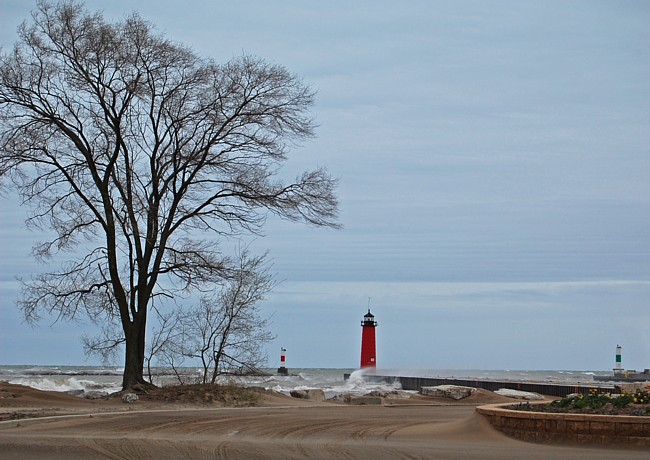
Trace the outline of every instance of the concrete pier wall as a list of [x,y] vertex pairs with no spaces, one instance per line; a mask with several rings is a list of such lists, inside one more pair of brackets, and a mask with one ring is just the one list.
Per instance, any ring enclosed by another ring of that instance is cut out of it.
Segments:
[[[380,375],[366,374],[362,377],[367,381],[372,382],[386,382],[388,383],[399,382],[404,390],[419,391],[421,387],[429,386],[448,385],[464,386],[485,389],[491,391],[495,391],[503,388],[538,393],[544,395],[562,397],[574,393],[586,393],[593,389],[616,394],[620,393],[620,389],[615,388],[613,385],[600,385],[596,384],[592,385],[573,385],[535,382],[497,381],[489,380],[475,380],[419,377],[397,376],[386,376]],[[345,374],[343,378],[348,379],[350,374]]]

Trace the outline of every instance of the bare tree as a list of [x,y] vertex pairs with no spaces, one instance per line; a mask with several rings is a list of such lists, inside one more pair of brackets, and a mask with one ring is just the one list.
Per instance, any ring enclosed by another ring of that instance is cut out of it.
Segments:
[[[147,378],[149,382],[153,383],[153,378],[152,365],[154,361],[154,357],[165,354],[165,350],[172,348],[178,339],[183,335],[183,331],[178,326],[178,317],[174,311],[162,312],[156,309],[155,311],[157,318],[157,326],[152,330],[147,348],[147,352],[145,356],[146,372]],[[176,361],[172,359],[164,364],[176,371],[178,367]],[[171,354],[169,358],[174,358]]]
[[194,363],[199,362],[202,368],[202,383],[214,383],[219,376],[225,374],[257,372],[266,360],[263,346],[274,338],[268,329],[268,319],[261,316],[260,305],[266,294],[271,291],[275,283],[265,262],[267,256],[252,256],[246,249],[238,254],[237,274],[229,279],[218,294],[203,297],[197,305],[187,310],[177,309],[175,320],[156,331],[154,342],[163,344],[156,352],[162,362],[176,369],[175,363],[184,363],[186,358]]
[[91,13],[75,0],[56,4],[41,1],[30,22],[21,25],[15,49],[0,58],[0,178],[10,178],[31,210],[29,224],[54,229],[54,237],[34,248],[35,257],[50,260],[64,250],[68,259],[57,269],[26,280],[19,304],[28,320],[35,321],[45,311],[67,320],[85,314],[104,323],[119,323],[125,344],[124,389],[148,384],[143,378],[147,314],[157,303],[195,291],[206,291],[237,274],[231,259],[220,252],[218,242],[227,236],[261,232],[268,211],[289,220],[336,228],[337,209],[336,183],[323,168],[305,172],[292,181],[278,175],[290,147],[313,135],[314,123],[307,112],[313,103],[313,91],[283,68],[245,55],[220,66],[157,34],[151,25],[134,14],[119,22],[107,22],[100,13]]

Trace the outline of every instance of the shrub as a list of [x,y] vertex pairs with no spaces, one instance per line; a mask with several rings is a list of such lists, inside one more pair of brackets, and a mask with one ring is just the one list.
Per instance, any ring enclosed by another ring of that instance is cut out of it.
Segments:
[[629,404],[633,402],[633,400],[632,396],[626,394],[622,394],[618,397],[614,398],[612,398],[611,402],[614,407],[619,408],[627,407]]
[[650,403],[650,391],[638,389],[633,393],[624,393],[620,395],[611,395],[611,393],[600,392],[596,389],[592,389],[586,394],[580,394],[576,396],[561,398],[563,399],[549,403],[552,408],[569,408],[598,410],[609,404],[616,408],[623,408],[633,404],[646,404]]

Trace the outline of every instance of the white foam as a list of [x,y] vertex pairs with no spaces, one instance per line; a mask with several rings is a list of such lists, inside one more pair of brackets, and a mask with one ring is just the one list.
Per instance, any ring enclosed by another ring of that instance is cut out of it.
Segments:
[[116,382],[112,382],[100,383],[93,380],[81,379],[70,377],[61,376],[59,377],[33,378],[26,377],[9,380],[9,383],[27,386],[44,391],[65,392],[88,392],[90,391],[108,394],[121,390],[121,386]]

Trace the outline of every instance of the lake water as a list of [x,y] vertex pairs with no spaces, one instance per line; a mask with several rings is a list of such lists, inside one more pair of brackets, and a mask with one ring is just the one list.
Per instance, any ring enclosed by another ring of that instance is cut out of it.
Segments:
[[[0,366],[0,381],[23,385],[43,390],[66,392],[82,395],[90,392],[107,394],[121,390],[122,368],[118,367],[86,366]],[[399,389],[399,384],[374,383],[365,381],[363,377],[366,372],[348,368],[333,369],[309,368],[290,368],[288,376],[276,375],[275,369],[268,369],[268,375],[249,377],[234,377],[227,379],[234,383],[246,386],[257,386],[287,394],[293,389],[322,389],[328,398],[342,393],[363,394],[373,390],[387,391]],[[523,370],[462,370],[440,369],[377,369],[376,374],[381,375],[504,381],[513,381],[570,384],[591,384],[595,375],[611,375],[611,371]],[[178,383],[174,373],[167,369],[154,369],[153,382],[159,385]],[[186,381],[197,380],[200,375],[200,369],[185,368]],[[351,374],[350,379],[344,379],[344,374]]]

